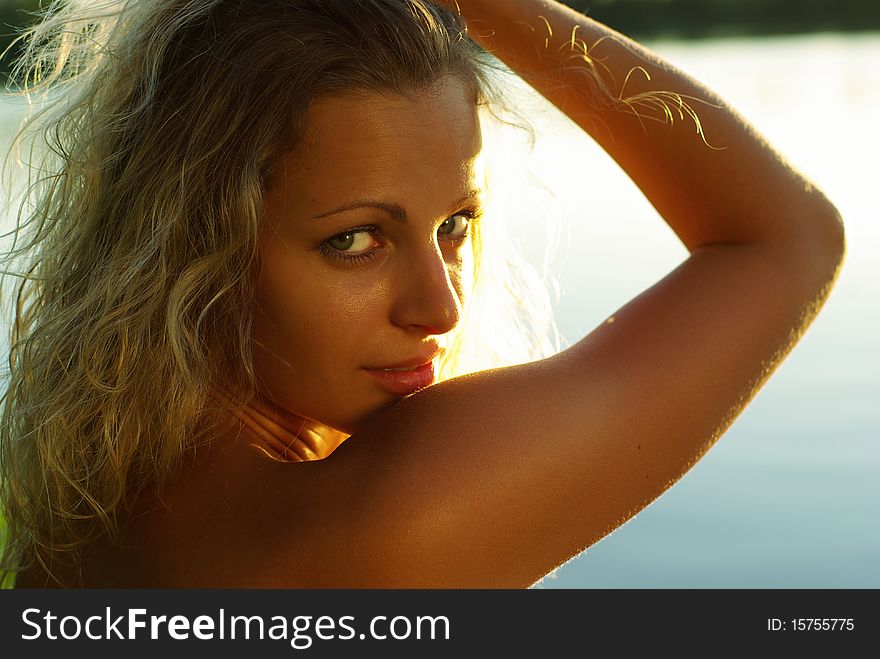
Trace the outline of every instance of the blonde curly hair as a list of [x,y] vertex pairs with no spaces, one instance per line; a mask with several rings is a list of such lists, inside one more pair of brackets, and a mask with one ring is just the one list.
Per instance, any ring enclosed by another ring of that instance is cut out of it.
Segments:
[[[26,95],[42,100],[19,135],[29,174],[28,192],[5,260],[4,283],[14,281],[8,386],[3,394],[0,430],[0,496],[9,533],[0,560],[1,575],[37,564],[49,574],[99,535],[117,536],[125,511],[142,488],[158,486],[174,473],[182,455],[217,432],[211,389],[237,392],[242,406],[255,391],[250,330],[265,182],[274,162],[304,134],[309,103],[317,97],[356,89],[397,93],[422,90],[448,74],[467,81],[480,108],[500,109],[500,95],[491,100],[493,61],[467,37],[458,16],[425,0],[141,0],[107,2],[55,1],[26,37],[26,53],[15,71]],[[483,254],[481,235],[474,240],[479,273],[471,309],[493,307],[493,327],[467,313],[441,371],[441,377],[548,355],[557,349],[548,299],[533,271],[509,249]]]

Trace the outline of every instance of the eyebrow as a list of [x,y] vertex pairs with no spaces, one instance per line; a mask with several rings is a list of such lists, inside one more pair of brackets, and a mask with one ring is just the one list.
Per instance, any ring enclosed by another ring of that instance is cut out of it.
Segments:
[[[396,221],[403,224],[408,223],[408,216],[404,208],[397,203],[366,199],[353,202],[347,203],[332,210],[315,215],[312,219],[320,219],[357,209],[365,208],[369,208],[381,210],[387,213]],[[462,197],[451,204],[451,208],[459,208],[467,203],[468,201],[475,200],[479,203],[484,191],[480,189],[471,189]]]

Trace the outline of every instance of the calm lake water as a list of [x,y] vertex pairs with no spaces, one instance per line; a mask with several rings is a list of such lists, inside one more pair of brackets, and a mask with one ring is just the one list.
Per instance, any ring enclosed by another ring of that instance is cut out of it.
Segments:
[[[880,35],[815,35],[772,39],[649,44],[732,102],[792,163],[814,180],[838,206],[846,220],[849,254],[833,296],[808,333],[746,411],[707,456],[675,486],[635,518],[543,581],[542,588],[720,587],[725,588],[880,587],[880,529],[876,521],[880,498],[880,343],[877,338],[880,319],[880,224],[875,200],[880,131],[875,120],[880,103]],[[531,98],[522,101],[540,138],[530,158],[505,157],[504,171],[515,171],[532,185],[513,211],[510,224],[537,263],[545,248],[548,222],[560,229],[559,250],[551,262],[563,292],[556,305],[559,327],[567,343],[576,341],[627,301],[678,265],[687,255],[682,246],[633,184],[597,146],[559,113]],[[17,109],[0,103],[0,139],[8,135]]]

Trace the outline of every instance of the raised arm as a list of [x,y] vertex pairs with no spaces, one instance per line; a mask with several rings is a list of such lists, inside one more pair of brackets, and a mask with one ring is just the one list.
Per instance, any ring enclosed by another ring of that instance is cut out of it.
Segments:
[[[181,531],[209,548],[229,538],[217,519],[231,519],[240,561],[225,555],[224,562],[248,567],[239,574],[251,585],[455,587],[526,587],[610,532],[656,498],[687,471],[726,430],[804,332],[826,298],[841,266],[844,248],[843,230],[836,209],[717,96],[639,45],[556,2],[540,0],[458,0],[473,35],[582,126],[623,166],[691,251],[689,258],[660,282],[633,300],[577,344],[548,360],[449,380],[408,398],[349,439],[325,460],[290,465],[261,460],[241,442],[228,450],[241,452],[218,469],[202,469],[185,485],[212,496],[184,498],[192,507],[176,511]],[[647,91],[662,91],[671,106],[677,93],[698,111],[705,141],[687,116],[666,123],[660,106],[639,102]],[[629,72],[641,66],[651,77],[635,72],[621,94],[631,102],[603,104],[585,54],[597,63],[602,82],[619,95]],[[223,514],[206,515],[206,501],[221,501]],[[216,575],[205,562],[205,582],[216,584]]]
[[[470,36],[503,61],[591,135],[626,171],[690,251],[709,244],[776,243],[783,249],[795,243],[817,241],[833,252],[840,249],[843,231],[836,210],[823,194],[801,175],[718,95],[635,41],[553,0],[442,0],[447,6],[458,7],[466,20]],[[606,88],[617,102],[609,102],[599,88]]]

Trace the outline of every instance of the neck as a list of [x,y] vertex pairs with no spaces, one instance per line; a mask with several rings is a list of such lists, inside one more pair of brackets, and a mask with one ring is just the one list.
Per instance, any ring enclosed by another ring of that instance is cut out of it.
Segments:
[[328,426],[285,410],[272,401],[255,397],[243,405],[236,405],[228,396],[214,391],[211,395],[238,421],[245,437],[251,440],[251,445],[275,460],[294,462],[321,460],[329,455],[350,436]]

